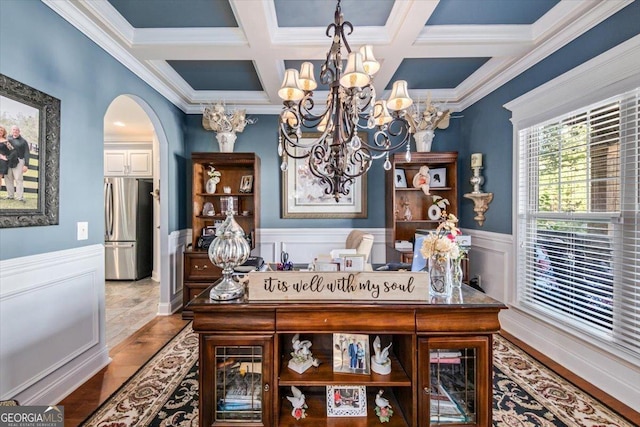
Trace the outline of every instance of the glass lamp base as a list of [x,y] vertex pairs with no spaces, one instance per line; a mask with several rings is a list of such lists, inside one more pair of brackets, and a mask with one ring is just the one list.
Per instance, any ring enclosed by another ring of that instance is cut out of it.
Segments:
[[230,300],[239,298],[244,295],[244,285],[235,281],[230,277],[225,277],[221,282],[211,289],[210,294],[210,299],[215,300]]

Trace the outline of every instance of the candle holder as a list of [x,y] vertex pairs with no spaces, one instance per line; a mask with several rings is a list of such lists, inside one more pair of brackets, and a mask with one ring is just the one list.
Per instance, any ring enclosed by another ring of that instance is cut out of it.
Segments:
[[208,256],[212,263],[222,269],[223,278],[210,292],[210,299],[217,300],[229,300],[238,298],[244,295],[244,285],[235,280],[232,276],[235,267],[244,263],[250,255],[250,247],[243,230],[239,224],[235,221],[234,216],[235,209],[234,204],[234,197],[230,196],[227,199],[226,212],[227,216],[221,227],[219,227],[216,233],[216,237],[208,249]]
[[481,187],[484,183],[484,178],[481,174],[482,166],[473,166],[471,169],[473,170],[473,174],[470,180],[473,190],[471,193],[464,194],[464,197],[470,199],[474,202],[474,211],[477,215],[473,219],[478,222],[479,226],[483,226],[485,219],[485,213],[488,209],[490,204],[493,199],[493,193],[483,193]]

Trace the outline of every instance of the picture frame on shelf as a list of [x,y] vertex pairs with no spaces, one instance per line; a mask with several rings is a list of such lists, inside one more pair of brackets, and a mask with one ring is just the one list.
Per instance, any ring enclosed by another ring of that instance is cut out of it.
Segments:
[[340,271],[365,271],[365,255],[361,254],[340,254]]
[[23,201],[13,200],[0,200],[0,228],[57,225],[59,221],[59,171],[61,108],[60,100],[0,73],[0,103],[2,107],[3,124],[7,132],[7,138],[11,136],[13,126],[18,126],[21,136],[28,145],[29,159],[25,154],[25,164],[28,168],[24,175],[24,186]]
[[446,168],[429,168],[430,184],[430,188],[443,188],[447,186],[447,172]]
[[367,410],[366,387],[359,385],[335,385],[326,387],[327,395],[327,417],[367,417]]
[[216,227],[214,226],[205,226],[202,230],[202,235],[205,236],[214,236],[216,232]]
[[396,189],[397,188],[407,188],[407,184],[405,170],[403,169],[396,169],[395,172],[395,177],[394,181]]
[[251,175],[244,175],[246,176],[242,176],[239,191],[241,193],[250,193],[252,192],[253,182],[253,176]]
[[[367,218],[367,174],[355,178],[348,195],[342,195],[337,202],[332,194],[325,194],[325,188],[320,179],[310,172],[308,164],[308,157],[304,157],[305,149],[301,147],[296,147],[293,152],[286,156],[287,167],[282,176],[282,218]],[[303,133],[300,144],[309,144],[321,135],[320,133]],[[359,134],[363,142],[367,141],[366,134]]]
[[365,334],[333,333],[333,372],[360,374],[370,375],[370,355],[369,336]]

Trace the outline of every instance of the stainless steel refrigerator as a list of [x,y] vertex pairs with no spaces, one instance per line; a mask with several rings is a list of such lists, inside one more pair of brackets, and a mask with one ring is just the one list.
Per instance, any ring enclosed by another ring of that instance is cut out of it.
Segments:
[[104,178],[105,227],[105,280],[137,280],[148,276],[152,273],[153,265],[153,201],[151,193],[153,184],[151,180],[146,179],[124,178]]

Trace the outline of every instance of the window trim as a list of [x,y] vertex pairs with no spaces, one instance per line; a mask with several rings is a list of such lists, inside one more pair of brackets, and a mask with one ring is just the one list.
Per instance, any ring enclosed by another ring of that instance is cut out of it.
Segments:
[[[512,210],[513,246],[514,260],[518,259],[520,251],[519,243],[523,225],[519,223],[521,218],[518,209],[520,195],[518,189],[522,171],[519,170],[519,159],[521,155],[519,140],[519,131],[580,109],[586,109],[591,105],[640,87],[640,34],[554,79],[507,103],[503,106],[512,112],[513,135],[512,184],[513,205]],[[575,326],[569,321],[558,323],[555,318],[551,321],[545,318],[543,310],[518,301],[518,286],[507,287],[506,294],[507,303],[514,309],[528,314],[552,327],[565,332],[587,344],[601,343],[610,344],[610,339],[588,334]],[[602,346],[604,351],[630,362],[636,366],[640,366],[640,359],[632,352],[612,346]],[[512,283],[517,283],[518,267],[514,266],[512,273]],[[612,218],[611,214],[602,214],[603,217]]]

